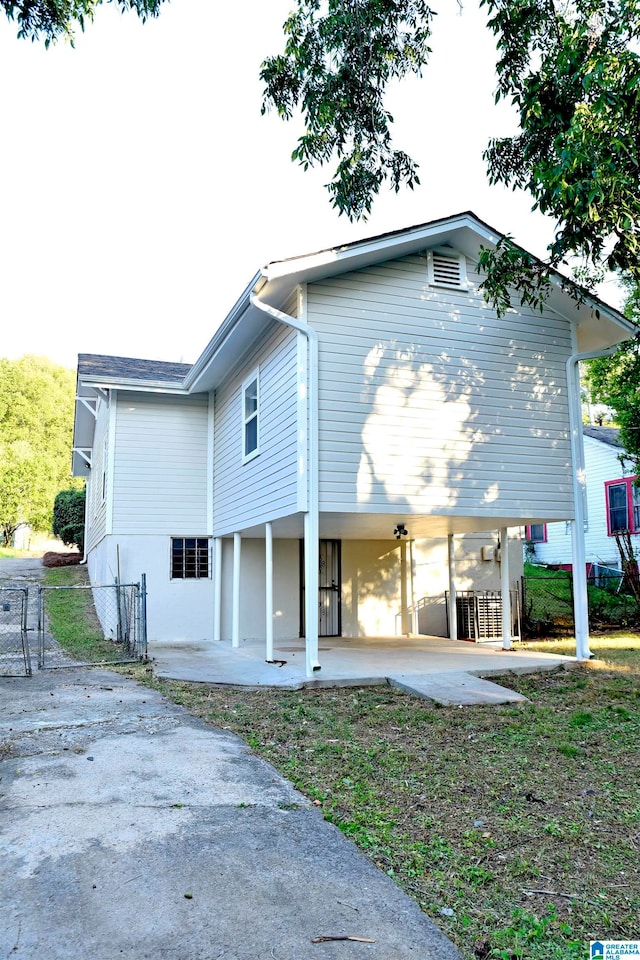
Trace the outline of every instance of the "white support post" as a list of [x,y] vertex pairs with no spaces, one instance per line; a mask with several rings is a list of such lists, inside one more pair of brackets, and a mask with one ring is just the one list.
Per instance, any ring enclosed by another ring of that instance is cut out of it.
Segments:
[[272,524],[268,521],[265,525],[265,636],[266,643],[265,648],[265,658],[268,662],[273,660],[273,545]]
[[508,541],[508,528],[504,527],[500,529],[500,563],[501,585],[502,607],[502,649],[507,650],[511,649],[512,634],[511,623],[510,580]]
[[222,582],[222,539],[218,537],[214,539],[214,589],[213,632],[213,636],[214,642],[219,643],[221,639],[221,624]]
[[584,533],[584,515],[580,497],[576,497],[576,519],[570,522],[572,549],[572,569],[574,612],[574,621],[576,641],[576,658],[580,662],[590,659],[592,655],[589,646],[588,596],[586,574],[586,555]]
[[449,636],[451,640],[458,640],[456,590],[455,544],[453,534],[448,534],[448,564],[449,586]]
[[232,602],[232,647],[236,648],[239,647],[240,635],[240,582],[241,560],[241,534],[235,531],[233,539],[234,546],[233,555],[233,579]]
[[318,657],[319,607],[319,542],[317,520],[317,513],[314,521],[314,513],[308,512],[304,516],[305,550],[305,629],[306,671],[307,677],[312,677],[315,671],[320,669]]
[[401,585],[401,632],[403,636],[408,636],[407,617],[408,598],[407,581],[407,545],[405,541],[401,541],[400,546]]
[[413,636],[418,633],[417,614],[415,600],[415,565],[413,549],[413,540],[409,540],[409,575],[410,579],[409,583],[410,595],[410,632]]

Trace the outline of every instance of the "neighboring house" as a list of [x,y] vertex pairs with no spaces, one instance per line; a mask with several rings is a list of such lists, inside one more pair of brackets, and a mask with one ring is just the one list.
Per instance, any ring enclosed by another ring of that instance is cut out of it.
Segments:
[[[308,673],[318,668],[318,636],[391,636],[416,632],[447,635],[444,590],[507,589],[521,573],[521,526],[574,519],[572,414],[577,353],[601,349],[633,335],[633,327],[617,311],[589,298],[578,307],[561,282],[553,284],[545,312],[513,307],[501,319],[483,299],[476,267],[481,245],[492,247],[502,235],[468,213],[267,266],[255,276],[193,366],[87,355],[79,356],[74,472],[88,479],[86,554],[92,581],[137,580],[143,570],[148,576],[149,641],[211,641],[265,636],[267,660],[276,641],[305,636]],[[509,615],[505,604],[503,637],[509,633]],[[456,617],[451,615],[451,635],[456,637]]]
[[[607,577],[607,571],[620,570],[620,556],[615,537],[615,531],[629,530],[633,543],[640,545],[640,489],[634,485],[635,478],[630,461],[618,439],[619,429],[603,426],[583,426],[587,506],[585,528],[585,556],[588,576]],[[560,566],[566,569],[572,569],[572,557],[570,532],[566,523],[537,524],[525,531],[526,550],[530,552],[535,562]]]

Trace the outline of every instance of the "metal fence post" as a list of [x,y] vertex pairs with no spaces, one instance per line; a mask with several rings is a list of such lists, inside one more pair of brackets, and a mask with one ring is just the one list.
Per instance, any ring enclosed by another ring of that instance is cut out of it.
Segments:
[[141,641],[141,654],[146,660],[147,656],[147,601],[146,578],[146,574],[142,572],[140,579],[140,611],[141,629],[140,633]]

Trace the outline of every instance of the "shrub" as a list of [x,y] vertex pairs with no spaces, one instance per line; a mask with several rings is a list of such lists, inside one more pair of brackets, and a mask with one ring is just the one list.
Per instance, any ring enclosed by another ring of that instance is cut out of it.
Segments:
[[85,491],[86,490],[68,489],[59,492],[55,498],[53,512],[53,533],[69,546],[76,545],[81,554],[84,550]]

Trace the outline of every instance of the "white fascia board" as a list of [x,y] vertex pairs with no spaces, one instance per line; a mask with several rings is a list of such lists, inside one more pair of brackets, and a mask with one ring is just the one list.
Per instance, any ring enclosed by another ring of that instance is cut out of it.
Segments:
[[213,389],[217,378],[213,375],[211,369],[212,365],[231,336],[237,329],[240,322],[250,306],[250,296],[263,278],[263,271],[258,271],[254,276],[219,327],[214,335],[186,376],[184,382],[184,390],[189,393]]
[[451,242],[456,234],[464,241],[464,232],[472,234],[475,241],[482,241],[494,245],[502,235],[485,224],[470,213],[463,213],[451,217],[342,246],[327,249],[311,254],[286,260],[269,263],[261,272],[271,281],[287,278],[293,284],[307,282],[334,274],[362,268],[387,259],[394,259],[420,251],[433,244]]
[[170,384],[165,381],[142,380],[136,379],[100,377],[93,375],[89,377],[81,377],[81,383],[83,387],[89,387],[98,390],[130,390],[138,392],[146,392],[176,394],[186,395],[188,392],[183,385]]

